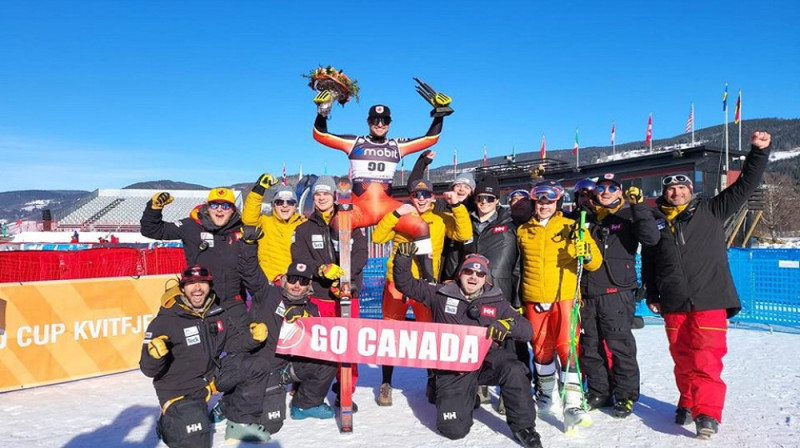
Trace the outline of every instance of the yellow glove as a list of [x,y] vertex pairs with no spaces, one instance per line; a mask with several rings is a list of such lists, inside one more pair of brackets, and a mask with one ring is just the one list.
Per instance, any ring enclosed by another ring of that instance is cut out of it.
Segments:
[[513,318],[508,318],[504,319],[500,319],[493,322],[488,326],[487,331],[487,338],[492,339],[498,342],[502,342],[510,333],[512,328],[514,327],[516,323]]
[[640,189],[635,186],[630,186],[625,192],[625,196],[628,200],[630,204],[640,204],[643,200],[643,196]]
[[208,402],[211,398],[213,395],[219,392],[216,387],[215,381],[213,378],[210,383],[205,387],[206,391],[205,401]]
[[165,206],[171,203],[174,199],[169,193],[165,192],[159,192],[154,195],[151,199],[151,208],[154,210],[161,210]]
[[588,261],[591,260],[591,251],[589,246],[587,242],[585,241],[576,240],[574,244],[575,250],[576,258],[583,258],[584,261]]
[[264,235],[263,229],[258,226],[243,226],[241,229],[241,238],[243,243],[252,245],[257,243]]
[[148,344],[148,353],[152,358],[156,359],[160,359],[168,354],[169,350],[166,344],[167,339],[168,341],[168,336],[162,335],[152,339]]
[[306,311],[305,307],[301,306],[291,306],[285,310],[284,316],[285,320],[289,323],[293,323],[300,318],[311,317],[311,315]]
[[319,105],[331,102],[334,100],[333,96],[331,92],[327,90],[323,90],[318,93],[313,100],[315,104]]
[[397,253],[401,255],[409,257],[413,256],[418,252],[418,248],[414,242],[404,242],[402,243],[398,243],[397,248]]
[[266,325],[263,323],[252,322],[254,323],[250,323],[249,327],[252,337],[255,341],[262,342],[266,340],[268,334],[268,330]]
[[450,104],[452,100],[449,96],[440,92],[439,92],[434,95],[433,100],[433,105],[436,107],[441,107],[446,106]]
[[273,176],[269,173],[263,173],[259,178],[251,191],[263,196],[267,189],[279,183],[279,180]]
[[336,264],[330,263],[331,264],[321,265],[318,269],[317,275],[325,278],[331,280],[339,279],[344,274],[344,270]]

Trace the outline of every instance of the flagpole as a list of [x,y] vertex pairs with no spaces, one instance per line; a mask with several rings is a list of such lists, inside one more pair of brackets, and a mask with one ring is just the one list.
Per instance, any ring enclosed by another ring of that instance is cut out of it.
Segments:
[[455,181],[457,177],[457,148],[454,148],[453,170],[453,181]]
[[695,134],[694,115],[694,105],[692,102],[691,106],[692,124],[691,123],[692,142],[692,146],[696,145],[695,144]]
[[615,123],[616,122],[612,121],[612,154],[615,154],[615,148],[616,144],[615,139]]
[[738,149],[741,153],[742,149],[742,93],[740,89],[737,102],[738,118]]

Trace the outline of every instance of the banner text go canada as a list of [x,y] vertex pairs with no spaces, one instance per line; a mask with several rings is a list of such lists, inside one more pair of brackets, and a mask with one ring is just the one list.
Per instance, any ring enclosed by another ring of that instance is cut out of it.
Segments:
[[385,320],[330,318],[311,317],[298,320],[294,324],[283,323],[276,353],[339,362],[388,365],[458,371],[474,371],[480,367],[492,343],[486,336],[486,327]]

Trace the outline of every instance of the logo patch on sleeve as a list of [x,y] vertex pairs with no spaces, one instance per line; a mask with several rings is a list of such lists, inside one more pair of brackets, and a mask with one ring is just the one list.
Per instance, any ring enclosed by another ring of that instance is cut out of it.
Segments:
[[492,233],[496,234],[497,233],[504,233],[507,231],[508,227],[505,225],[501,226],[497,226],[492,229]]

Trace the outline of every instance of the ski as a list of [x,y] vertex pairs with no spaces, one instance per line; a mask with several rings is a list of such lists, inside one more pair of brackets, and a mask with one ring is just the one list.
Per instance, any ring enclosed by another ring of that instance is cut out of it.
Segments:
[[[340,279],[340,315],[344,318],[351,318],[351,248],[352,244],[351,229],[352,198],[350,189],[344,191],[338,190],[337,212],[339,245],[339,264],[344,272]],[[337,416],[340,432],[345,433],[351,433],[353,429],[352,394],[352,366],[348,363],[341,363],[340,368],[340,406],[337,411]]]

